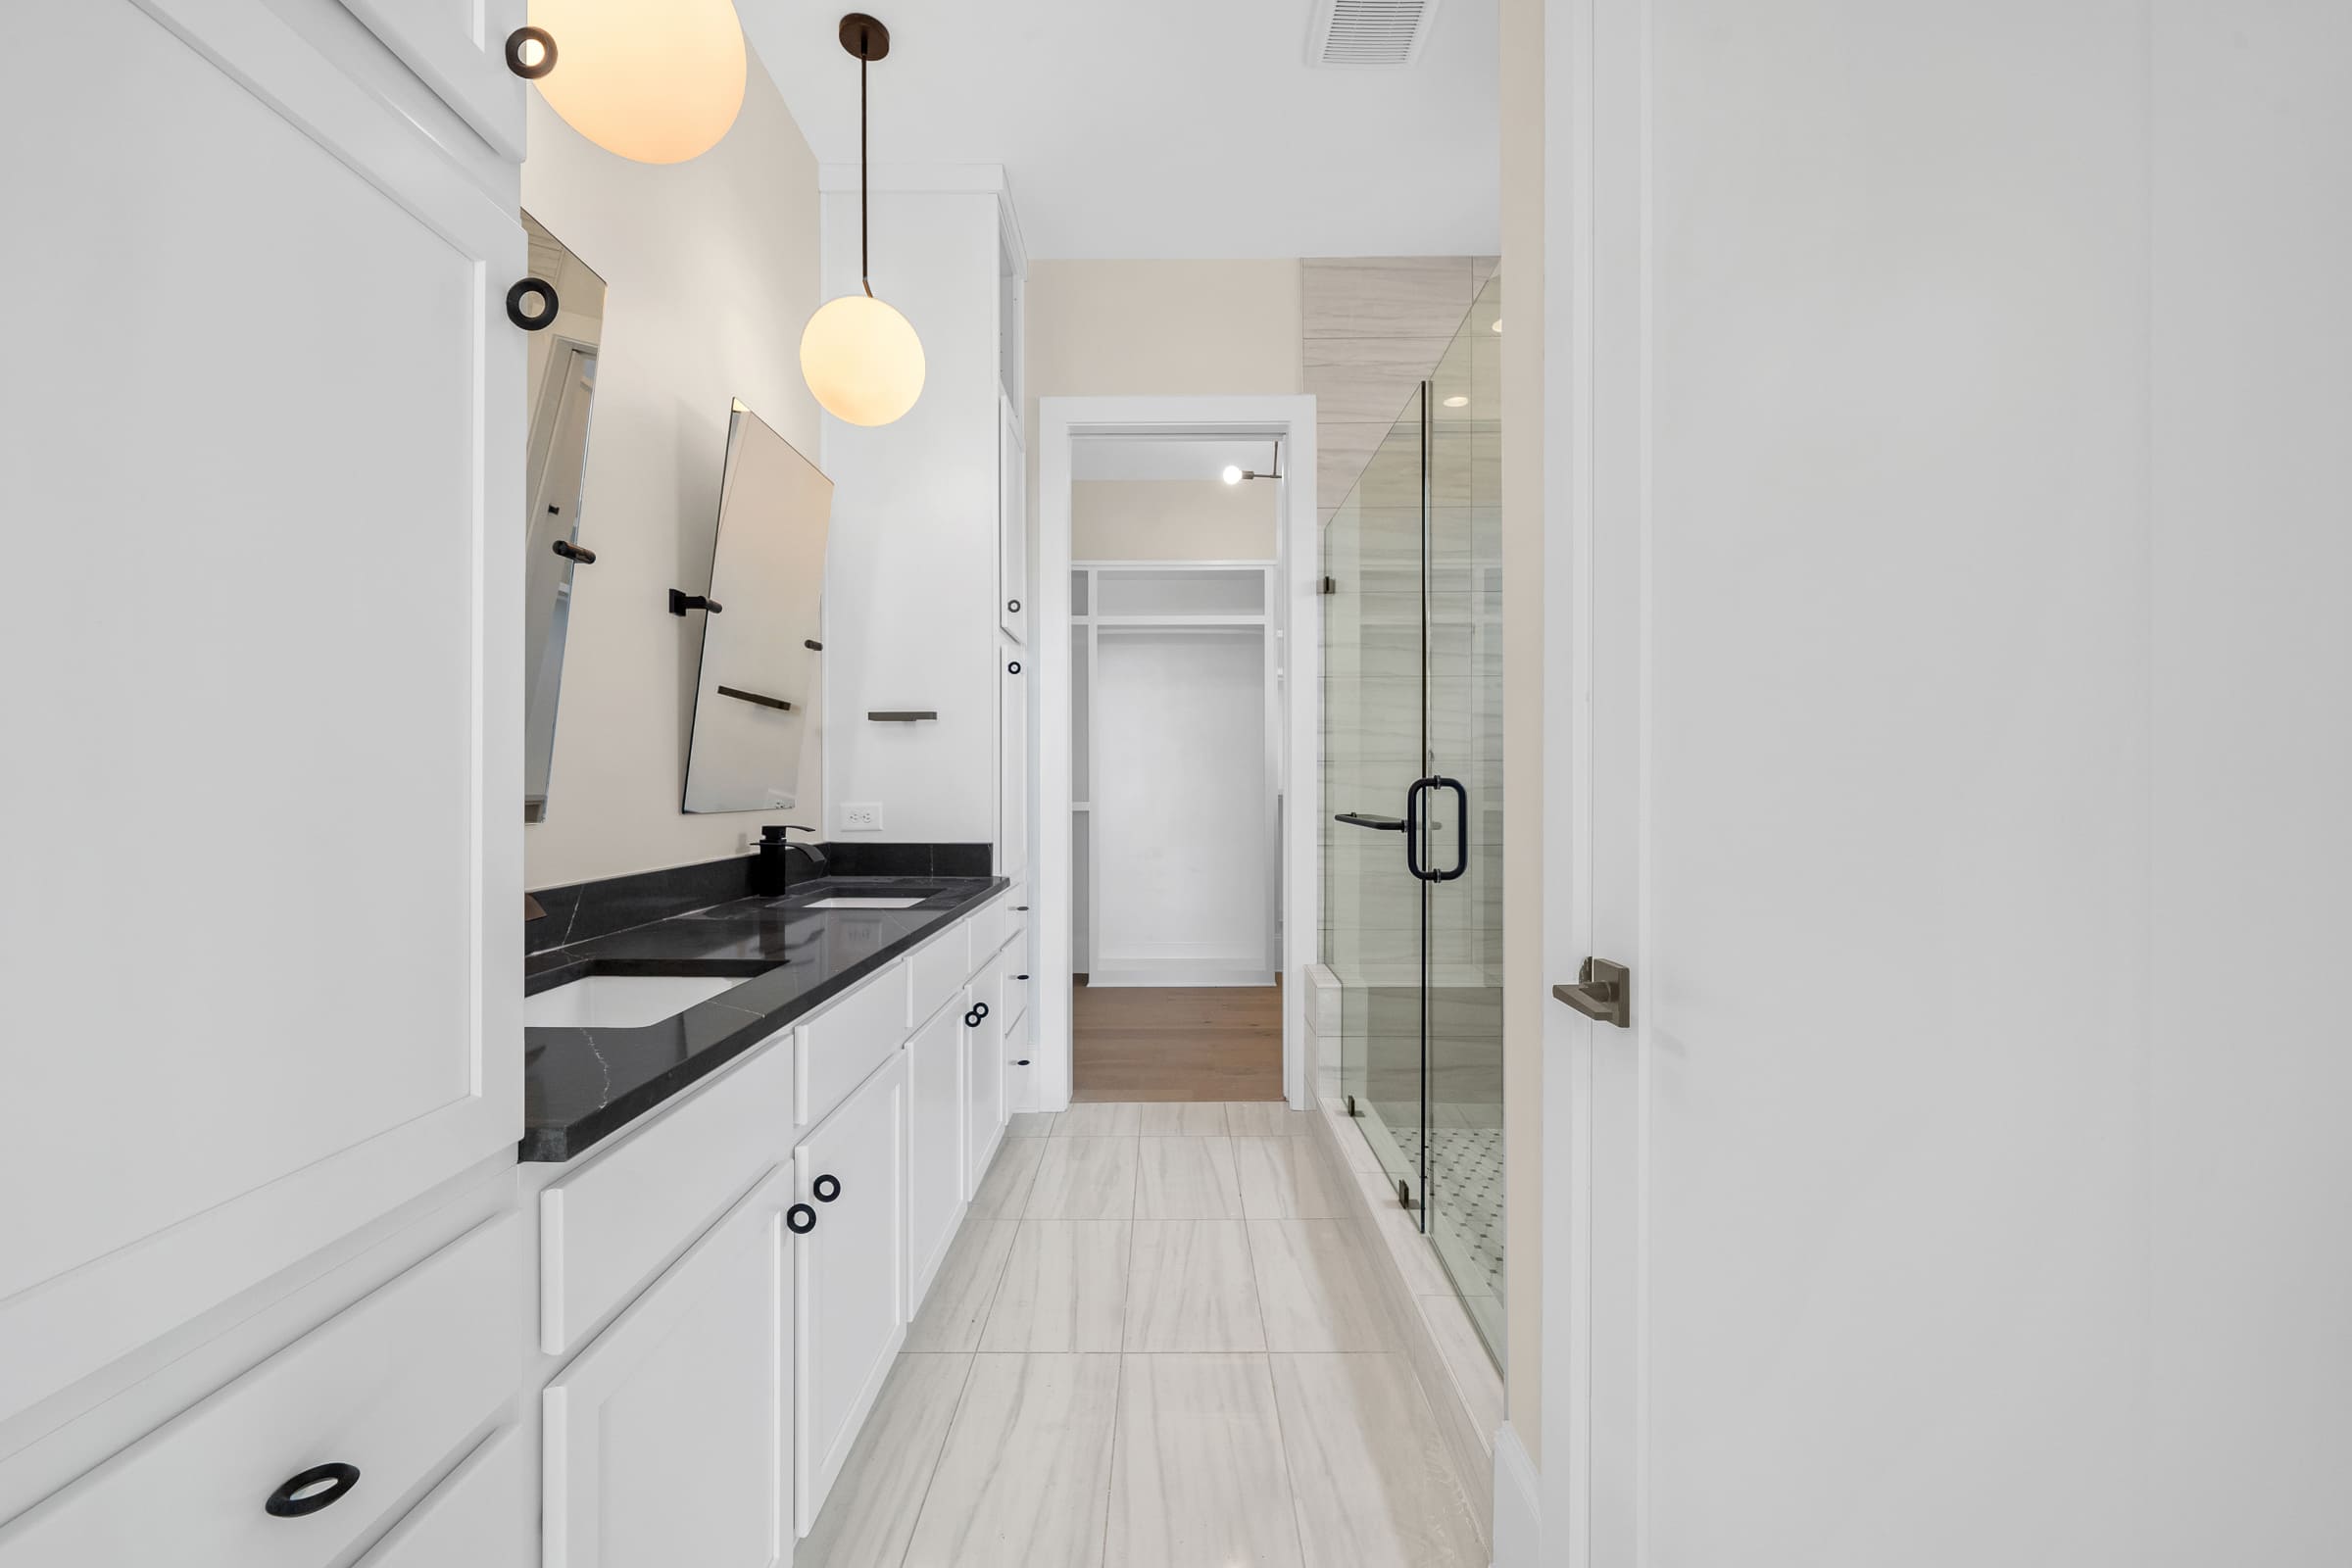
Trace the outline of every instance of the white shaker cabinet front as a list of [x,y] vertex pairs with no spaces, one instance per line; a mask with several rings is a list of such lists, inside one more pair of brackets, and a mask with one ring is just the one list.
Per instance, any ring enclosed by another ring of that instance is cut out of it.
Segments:
[[[76,0],[11,7],[0,61],[0,132],[17,152],[0,174],[13,298],[32,303],[10,332],[0,490],[18,594],[0,631],[14,743],[56,765],[13,768],[0,844],[10,1015],[0,1102],[0,1193],[41,1196],[0,1205],[0,1421],[47,1397],[480,1163],[511,1156],[521,1119],[520,637],[523,338],[502,305],[526,257],[514,200],[475,184],[417,128],[264,0]],[[168,911],[169,940],[102,943],[143,899]],[[79,650],[71,678],[47,678],[62,650]]]
[[966,1196],[976,1192],[994,1156],[1007,1121],[1004,1043],[1004,1011],[1002,954],[989,957],[974,977],[970,991],[971,1006],[965,1017],[966,1127],[965,1131]]
[[808,1531],[903,1340],[905,1320],[905,1115],[907,1057],[900,1052],[857,1089],[806,1137],[795,1152],[795,1212],[808,1226],[797,1242],[796,1296],[795,1468],[799,1533]]
[[523,157],[527,84],[511,71],[506,60],[507,37],[524,22],[525,0],[339,0],[500,154],[516,161]]
[[969,996],[960,995],[939,1010],[907,1043],[907,1308],[909,1320],[919,1308],[955,1231],[964,1199],[963,1034]]
[[361,1561],[358,1568],[534,1568],[538,1558],[539,1482],[529,1442],[518,1428],[507,1425],[482,1442]]
[[792,1174],[778,1166],[657,1280],[544,1392],[544,1568],[767,1568],[790,1557],[792,1467],[780,1450],[794,1380],[789,1319],[794,1250],[785,1223]]

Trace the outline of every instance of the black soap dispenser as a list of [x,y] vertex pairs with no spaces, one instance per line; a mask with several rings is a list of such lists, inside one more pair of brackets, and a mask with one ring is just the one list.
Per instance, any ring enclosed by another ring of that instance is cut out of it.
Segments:
[[788,833],[795,830],[807,833],[814,830],[795,824],[770,824],[762,827],[760,840],[752,869],[752,889],[757,896],[779,896],[788,891],[793,878],[791,874],[792,857],[796,851],[808,864],[808,877],[822,877],[827,871],[827,862],[823,854],[811,845],[793,845],[788,842]]

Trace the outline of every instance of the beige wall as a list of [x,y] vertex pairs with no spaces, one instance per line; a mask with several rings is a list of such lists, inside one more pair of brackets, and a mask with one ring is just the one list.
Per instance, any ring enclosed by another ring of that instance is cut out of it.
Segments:
[[1302,390],[1300,269],[1296,259],[1185,261],[1031,261],[1024,298],[1026,340],[1025,375],[1030,429],[1039,397],[1069,395],[1293,394]]
[[800,804],[793,811],[688,816],[679,809],[703,617],[666,614],[663,591],[707,585],[730,402],[739,397],[812,462],[818,454],[818,413],[798,372],[799,333],[819,300],[816,165],[784,104],[755,54],[740,121],[714,150],[685,165],[638,166],[594,148],[530,94],[529,158],[522,172],[523,206],[608,283],[598,386],[584,480],[579,540],[600,558],[576,573],[550,785],[549,821],[526,829],[526,885],[531,889],[730,856],[771,820],[821,823],[822,744],[810,744],[802,760]]
[[1544,637],[1543,246],[1543,0],[1501,0],[1502,377],[1503,702],[1505,799],[1520,808],[1506,812],[1503,831],[1506,1314],[1506,1414],[1532,1459],[1542,1462],[1543,1162],[1543,1008],[1548,1000],[1543,969]]
[[1072,484],[1072,560],[1272,561],[1276,556],[1277,487],[1270,483],[1228,484],[1214,480],[1080,480]]

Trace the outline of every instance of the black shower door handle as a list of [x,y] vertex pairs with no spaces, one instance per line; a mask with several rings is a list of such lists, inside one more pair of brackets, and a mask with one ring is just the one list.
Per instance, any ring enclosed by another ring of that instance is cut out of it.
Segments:
[[[1467,871],[1467,793],[1460,781],[1443,776],[1431,776],[1415,780],[1408,790],[1406,804],[1406,845],[1408,868],[1415,878],[1429,882],[1443,882],[1457,879]],[[1457,805],[1457,840],[1455,863],[1450,870],[1422,867],[1419,858],[1419,842],[1422,819],[1422,802],[1426,791],[1439,788],[1449,789],[1454,793]]]

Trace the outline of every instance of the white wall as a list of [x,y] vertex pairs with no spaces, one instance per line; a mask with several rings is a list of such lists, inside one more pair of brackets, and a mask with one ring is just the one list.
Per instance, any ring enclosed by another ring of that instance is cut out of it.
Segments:
[[1245,482],[1234,486],[1211,480],[1075,480],[1072,485],[1072,556],[1074,560],[1267,561],[1275,560],[1279,487],[1271,482]]
[[766,821],[821,821],[822,744],[804,753],[798,808],[788,812],[687,816],[679,809],[703,617],[666,614],[664,591],[707,586],[731,400],[740,398],[808,457],[817,458],[818,415],[797,369],[798,336],[819,300],[816,165],[757,55],[752,56],[742,116],[720,144],[698,160],[665,168],[634,164],[594,148],[530,94],[529,158],[522,170],[522,205],[608,283],[578,541],[600,559],[576,571],[546,820],[526,829],[526,886],[539,888],[737,854]]

